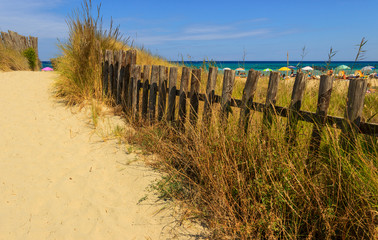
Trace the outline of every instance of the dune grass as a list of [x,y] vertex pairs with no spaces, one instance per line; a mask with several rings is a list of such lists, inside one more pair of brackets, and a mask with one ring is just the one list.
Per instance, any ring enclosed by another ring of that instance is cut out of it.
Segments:
[[304,161],[308,158],[309,141],[312,124],[300,123],[298,146],[287,145],[284,135],[287,118],[277,117],[271,130],[266,130],[267,137],[261,137],[262,127],[260,113],[253,113],[248,134],[242,134],[238,126],[238,115],[236,111],[230,117],[227,127],[219,125],[219,115],[216,111],[211,127],[208,131],[200,124],[195,129],[188,124],[186,133],[177,132],[174,127],[164,124],[136,126],[138,130],[126,140],[139,145],[160,156],[157,165],[169,173],[169,177],[160,181],[159,186],[164,198],[170,197],[179,199],[192,208],[192,217],[197,217],[206,223],[212,231],[212,237],[216,239],[373,239],[377,237],[378,183],[377,169],[378,159],[378,143],[376,137],[360,136],[357,142],[356,151],[350,154],[344,151],[339,144],[340,131],[328,126],[322,136],[323,140],[318,158],[311,159],[315,166],[310,172]]
[[0,45],[0,71],[7,71],[30,70],[29,63],[28,65],[28,60],[19,52],[15,50],[7,48],[1,42]]

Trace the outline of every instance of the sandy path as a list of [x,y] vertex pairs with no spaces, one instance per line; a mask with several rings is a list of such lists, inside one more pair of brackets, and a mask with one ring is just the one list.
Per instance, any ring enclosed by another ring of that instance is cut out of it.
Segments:
[[[10,73],[0,73],[0,239],[169,239],[168,233],[174,221],[169,210],[160,212],[162,205],[150,204],[154,199],[145,189],[158,175],[138,162],[133,162],[138,156],[134,154],[126,154],[122,147],[112,141],[102,142],[88,125],[83,114],[73,114],[62,104],[55,101],[51,96],[49,89],[55,74],[38,72],[14,72]],[[179,239],[197,238],[186,230],[180,230]],[[137,202],[148,194],[148,200],[139,204]]]

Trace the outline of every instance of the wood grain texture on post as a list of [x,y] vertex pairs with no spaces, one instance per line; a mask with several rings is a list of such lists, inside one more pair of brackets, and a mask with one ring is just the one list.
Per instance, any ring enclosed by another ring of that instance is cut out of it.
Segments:
[[166,106],[167,92],[167,67],[163,66],[159,66],[159,86],[158,93],[159,91],[158,98],[158,121],[160,121],[162,120],[165,113]]
[[119,53],[118,51],[114,51],[113,54],[113,70],[112,87],[112,91],[115,103],[117,104],[117,87],[118,77],[119,59]]
[[346,110],[344,115],[345,121],[343,125],[341,137],[341,144],[344,149],[347,150],[353,149],[355,146],[355,140],[359,131],[359,127],[362,119],[362,113],[367,86],[367,81],[364,79],[350,79],[349,84],[347,98],[347,103]]
[[192,126],[196,126],[196,125],[198,118],[199,98],[199,91],[201,79],[201,73],[202,69],[193,69],[192,72],[191,82],[190,95],[190,124],[191,122]]
[[295,141],[297,133],[297,129],[296,129],[298,121],[298,114],[301,107],[307,80],[307,74],[300,72],[301,73],[297,73],[297,74],[292,92],[291,101],[288,111],[288,121],[286,129],[286,138],[287,142],[292,144],[296,142]]
[[171,122],[174,122],[175,118],[176,98],[177,82],[177,74],[178,70],[177,67],[172,67],[170,68],[169,77],[169,84],[168,101],[167,116],[167,120]]
[[135,120],[136,120],[138,116],[139,106],[139,98],[138,83],[140,82],[141,70],[141,66],[137,65],[131,65],[133,66],[132,73],[133,85],[132,83],[133,88],[132,95],[132,115],[134,119]]
[[233,70],[225,70],[224,73],[223,83],[221,101],[221,112],[220,119],[222,124],[226,123],[228,118],[229,113],[231,110],[230,104],[234,85],[235,77],[235,71]]
[[248,125],[250,117],[250,112],[253,107],[253,99],[256,91],[260,73],[259,72],[252,69],[250,71],[249,69],[247,80],[243,91],[242,102],[241,110],[240,112],[239,127],[246,133],[248,129]]
[[324,125],[326,124],[327,116],[328,111],[331,97],[332,89],[334,78],[329,75],[322,75],[320,79],[317,107],[316,114],[319,119],[315,119],[310,142],[309,153],[310,156],[313,156],[317,154],[320,146],[321,140],[321,136],[323,129]]
[[265,103],[265,106],[263,114],[263,121],[264,127],[268,129],[271,127],[273,114],[275,113],[275,107],[278,89],[279,79],[279,73],[277,72],[271,72],[270,74],[268,86],[267,95]]
[[158,87],[159,73],[159,66],[155,65],[152,66],[151,74],[151,78],[149,100],[149,119],[151,122],[155,120],[156,110],[156,100]]
[[[136,63],[136,51],[134,50],[129,50],[126,55],[127,57],[127,59],[130,65],[129,70],[130,68],[130,72],[129,74],[130,76],[129,78],[130,80],[133,73],[131,71],[131,65],[135,65]],[[129,112],[132,108],[132,104],[133,96],[132,97],[133,91],[133,82],[131,81],[129,81],[128,88],[127,100],[127,104],[126,105],[129,110]]]
[[127,54],[123,51],[121,49],[118,53],[118,60],[117,77],[117,91],[117,97],[116,102],[117,104],[121,104],[122,91],[123,81],[124,74],[123,74],[126,55]]
[[102,85],[103,89],[103,95],[106,96],[108,92],[108,86],[109,68],[109,50],[106,50],[104,54],[103,73]]
[[181,82],[180,86],[179,105],[179,110],[178,112],[179,116],[179,120],[178,124],[180,129],[183,131],[184,131],[184,127],[186,119],[186,112],[187,114],[186,107],[186,102],[188,89],[190,74],[190,69],[186,67],[183,67],[182,70]]
[[113,94],[112,90],[113,88],[113,82],[114,68],[113,59],[114,61],[113,52],[111,51],[109,51],[109,76],[108,87],[109,97],[111,98]]
[[136,63],[133,60],[133,54],[132,50],[128,50],[127,52],[126,50],[125,64],[124,62],[125,66],[124,68],[122,89],[123,99],[122,103],[124,111],[126,112],[128,107],[131,106],[130,99],[129,95],[130,91],[129,87],[130,83],[131,65]]
[[210,67],[209,70],[207,85],[206,90],[206,96],[204,105],[203,120],[205,124],[205,126],[208,126],[210,119],[212,115],[212,109],[214,101],[215,93],[215,89],[218,72],[218,68],[214,67]]
[[150,66],[144,65],[143,72],[143,85],[142,104],[142,117],[146,120],[147,120],[148,106],[148,100],[149,88],[150,70]]

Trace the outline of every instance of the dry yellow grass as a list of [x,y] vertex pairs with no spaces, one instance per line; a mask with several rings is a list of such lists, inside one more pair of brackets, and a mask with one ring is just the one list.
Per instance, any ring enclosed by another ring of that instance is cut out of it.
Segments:
[[30,70],[29,65],[27,60],[22,54],[17,51],[7,48],[2,44],[0,42],[0,71],[9,71],[26,70]]

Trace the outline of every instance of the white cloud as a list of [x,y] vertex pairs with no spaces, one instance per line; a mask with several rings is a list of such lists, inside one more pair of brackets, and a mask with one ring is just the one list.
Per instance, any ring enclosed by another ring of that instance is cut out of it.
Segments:
[[23,35],[30,35],[42,38],[63,38],[67,36],[67,28],[64,17],[48,13],[52,9],[58,6],[63,1],[59,0],[42,1],[42,0],[33,1],[27,0],[20,0],[8,1],[0,0],[0,18],[1,26],[0,30],[3,31],[11,30]]
[[268,34],[270,31],[267,29],[258,29],[260,30],[243,31],[245,32],[235,31],[230,31],[210,33],[196,34],[179,34],[175,35],[143,36],[136,40],[139,42],[150,45],[158,44],[171,41],[205,41],[214,40],[235,39]]

